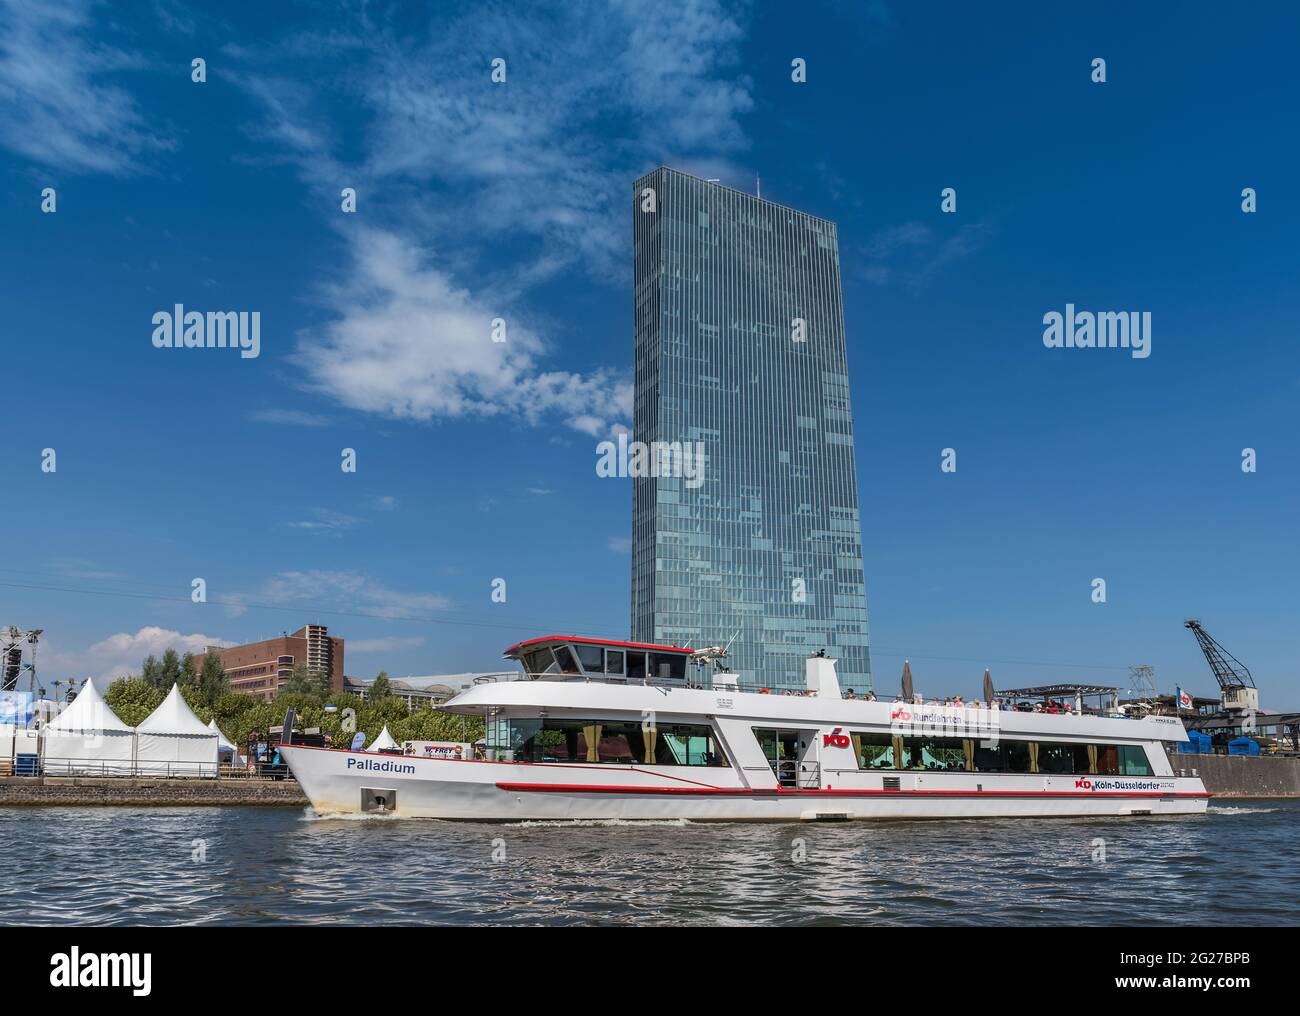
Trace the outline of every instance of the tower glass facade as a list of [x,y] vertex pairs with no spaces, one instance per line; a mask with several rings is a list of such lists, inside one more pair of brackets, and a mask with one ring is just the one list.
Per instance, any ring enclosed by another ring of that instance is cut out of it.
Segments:
[[836,224],[663,166],[634,183],[635,309],[635,441],[703,445],[702,481],[682,474],[633,477],[632,639],[699,647],[732,642],[730,666],[742,679],[777,688],[804,686],[805,657],[821,648],[838,659],[841,684],[860,692],[870,687],[868,629]]

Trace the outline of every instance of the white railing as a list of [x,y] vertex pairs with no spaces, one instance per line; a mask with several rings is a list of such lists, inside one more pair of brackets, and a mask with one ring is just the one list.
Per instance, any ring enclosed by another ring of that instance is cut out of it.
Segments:
[[[639,686],[672,687],[725,692],[741,692],[791,697],[818,697],[816,693],[802,686],[791,686],[768,684],[756,679],[741,679],[729,672],[695,673],[688,671],[684,677],[678,678],[656,676],[636,677],[618,674],[594,673],[533,673],[520,671],[509,675],[484,675],[474,679],[474,684],[507,683],[517,681],[581,682]],[[857,700],[870,701],[863,695]]]
[[230,767],[211,762],[162,760],[122,760],[60,757],[50,759],[42,758],[34,775],[56,777],[82,777],[86,778],[113,777],[166,779],[173,778],[214,778],[233,774]]

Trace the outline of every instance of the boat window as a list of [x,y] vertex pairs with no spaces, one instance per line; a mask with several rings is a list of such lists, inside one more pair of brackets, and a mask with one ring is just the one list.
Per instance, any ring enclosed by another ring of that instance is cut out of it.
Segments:
[[671,757],[657,760],[658,764],[670,764],[704,766],[727,764],[714,738],[712,730],[708,726],[675,724],[659,728],[660,738],[667,747]]
[[924,737],[922,738],[904,738],[908,767],[918,769],[960,771],[967,769],[966,756],[963,739],[952,738]]
[[602,719],[560,719],[548,718],[512,718],[494,726],[489,733],[498,743],[487,747],[499,749],[496,756],[503,760],[523,762],[586,764],[604,763],[629,765],[638,764],[695,766],[724,766],[729,765],[709,725],[673,724],[659,728],[639,720],[617,721]]
[[606,673],[612,675],[622,675],[624,671],[624,651],[606,650]]
[[486,734],[486,749],[489,758],[504,761],[527,761],[525,747],[541,728],[541,719],[527,719],[496,717],[489,722]]
[[869,735],[851,735],[860,767],[864,769],[894,769],[893,747],[892,738],[888,735],[873,734]]
[[1140,746],[1093,745],[1020,741],[1003,738],[995,742],[976,739],[892,736],[886,733],[850,733],[860,769],[921,769],[937,771],[972,771],[984,773],[1041,773],[1047,775],[1153,775],[1144,747]]
[[1145,750],[1142,746],[1124,745],[1119,747],[1119,766],[1121,774],[1127,776],[1147,776],[1154,775]]
[[646,654],[643,652],[627,652],[627,675],[630,679],[643,680],[646,675]]
[[575,643],[574,648],[581,663],[583,670],[590,674],[598,674],[603,673],[603,650],[598,646],[579,643]]
[[561,673],[568,674],[578,674],[580,671],[576,660],[572,652],[568,646],[562,645],[554,648],[555,657]]
[[523,653],[521,659],[525,672],[531,674],[540,674],[556,672],[557,668],[550,648],[544,648]]
[[1028,742],[1011,740],[1003,738],[995,742],[975,741],[974,767],[977,772],[988,772],[1029,773],[1037,771],[1033,766],[1033,753]]
[[1075,744],[1041,743],[1039,749],[1039,770],[1045,774],[1087,774],[1091,771],[1087,745]]
[[685,656],[681,654],[649,653],[651,678],[660,679],[685,680]]

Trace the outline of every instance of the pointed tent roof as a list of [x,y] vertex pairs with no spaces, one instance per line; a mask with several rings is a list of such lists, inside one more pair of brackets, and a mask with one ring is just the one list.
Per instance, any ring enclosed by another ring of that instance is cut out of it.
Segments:
[[218,727],[214,718],[208,725],[208,729],[218,735],[218,739],[219,748],[234,751],[238,751],[233,744]]
[[366,751],[378,751],[379,749],[396,747],[397,743],[392,737],[385,724],[381,732],[371,744],[366,749]]
[[68,705],[58,717],[46,724],[46,730],[78,731],[102,731],[131,732],[133,728],[124,723],[109,707],[92,681],[88,680],[72,703]]
[[139,733],[174,735],[199,735],[210,736],[213,732],[193,712],[182,696],[178,685],[174,683],[172,688],[163,701],[135,730]]

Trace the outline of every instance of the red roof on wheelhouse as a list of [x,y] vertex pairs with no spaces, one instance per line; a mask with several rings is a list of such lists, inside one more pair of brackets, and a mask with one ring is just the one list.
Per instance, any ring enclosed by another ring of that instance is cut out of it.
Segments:
[[634,649],[681,653],[693,653],[692,649],[680,647],[632,642],[571,635],[548,635],[520,642],[506,649],[503,655],[509,658],[525,648],[558,642],[565,643],[578,643]]

